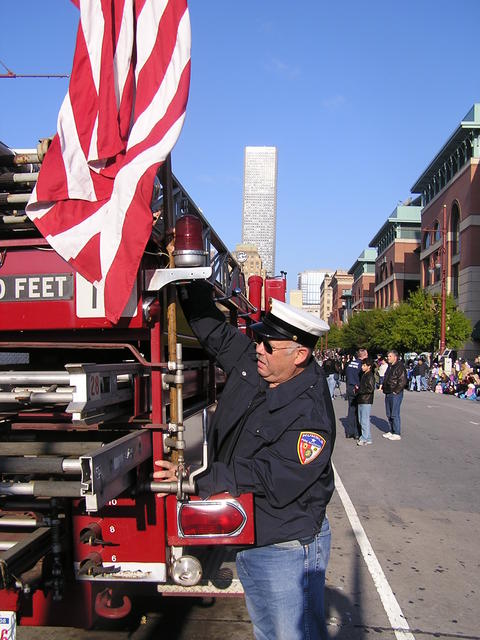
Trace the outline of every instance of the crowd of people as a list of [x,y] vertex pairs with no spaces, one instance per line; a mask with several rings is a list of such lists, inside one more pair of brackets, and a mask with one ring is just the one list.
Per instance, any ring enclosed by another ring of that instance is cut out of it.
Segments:
[[381,389],[385,397],[385,411],[389,426],[389,430],[382,435],[391,440],[401,440],[401,425],[400,408],[402,403],[404,390],[408,385],[407,373],[404,364],[397,351],[392,349],[388,351],[385,360],[379,356],[376,362],[371,359],[366,349],[360,347],[354,356],[348,355],[341,355],[334,352],[326,354],[324,358],[317,354],[317,360],[322,364],[326,377],[331,397],[335,399],[335,392],[341,380],[345,380],[345,398],[348,403],[348,411],[344,424],[346,438],[351,438],[357,441],[357,445],[364,446],[372,444],[370,420],[370,415],[374,397],[375,388]]
[[[459,358],[452,363],[451,367],[445,368],[441,362],[433,361],[430,366],[425,356],[405,361],[408,382],[407,391],[428,391],[441,394],[453,395],[461,399],[476,400],[480,401],[480,356],[477,356],[471,365],[467,360]],[[336,395],[341,395],[340,382],[346,380],[346,372],[349,365],[356,357],[350,354],[341,354],[335,351],[326,352],[316,352],[317,360],[323,363],[332,398]],[[374,376],[376,389],[382,390],[383,379],[388,366],[387,357],[379,354],[372,364],[372,371]]]
[[475,400],[480,400],[480,356],[477,356],[472,365],[466,360],[458,359],[453,362],[451,367],[445,368],[441,362],[434,361],[431,367],[422,359],[407,363],[407,376],[409,381],[408,390],[413,391],[428,391],[442,394],[453,395],[462,399]]
[[345,437],[355,439],[360,447],[372,444],[370,420],[370,414],[376,388],[383,393],[385,401],[385,411],[390,429],[381,435],[390,440],[401,440],[401,421],[400,410],[405,390],[412,392],[432,392],[442,394],[454,395],[462,399],[480,400],[480,356],[476,357],[472,365],[468,361],[460,359],[455,360],[433,361],[430,367],[426,355],[410,354],[405,362],[395,350],[388,351],[385,357],[379,354],[375,360],[370,358],[366,349],[361,348],[354,354],[341,354],[335,351],[315,354],[317,360],[323,367],[332,401],[337,393],[342,396],[340,382],[346,383],[344,397],[348,404],[347,414],[344,420]]

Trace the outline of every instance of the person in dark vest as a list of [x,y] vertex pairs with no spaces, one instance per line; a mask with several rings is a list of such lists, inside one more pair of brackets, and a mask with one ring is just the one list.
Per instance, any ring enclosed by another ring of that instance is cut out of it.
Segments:
[[360,386],[361,368],[361,361],[369,356],[366,349],[360,348],[357,352],[355,357],[347,364],[345,372],[346,382],[346,396],[348,403],[348,411],[345,424],[345,434],[347,438],[351,438],[358,439],[361,434],[361,427],[358,418],[358,412],[356,398],[356,392]]
[[[318,337],[327,331],[329,325],[309,314],[275,299],[261,322],[251,326],[253,341],[228,323],[214,303],[210,286],[201,282],[181,287],[180,298],[185,315],[198,339],[227,374],[227,380],[209,429],[213,449],[208,469],[197,481],[198,494],[203,498],[226,490],[235,496],[243,493],[254,493],[256,544],[237,553],[237,571],[244,589],[247,607],[252,620],[255,639],[287,638],[294,640],[327,638],[324,605],[324,587],[330,547],[330,531],[326,510],[334,489],[334,477],[331,458],[335,440],[335,419],[331,397],[323,371],[312,356]],[[175,480],[176,465],[168,461],[156,461],[155,479]]]

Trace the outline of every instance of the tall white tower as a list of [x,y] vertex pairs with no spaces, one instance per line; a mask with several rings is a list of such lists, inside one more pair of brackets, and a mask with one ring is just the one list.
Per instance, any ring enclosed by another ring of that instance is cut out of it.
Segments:
[[244,180],[242,230],[242,243],[256,245],[267,275],[275,275],[276,214],[277,153],[276,147],[256,146],[246,146],[244,160]]

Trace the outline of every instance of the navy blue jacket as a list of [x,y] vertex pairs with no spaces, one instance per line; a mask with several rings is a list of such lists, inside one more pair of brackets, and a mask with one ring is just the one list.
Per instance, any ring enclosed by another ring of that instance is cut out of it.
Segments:
[[223,491],[236,495],[251,492],[255,495],[256,542],[258,546],[308,537],[320,531],[326,508],[334,489],[334,477],[331,460],[335,437],[335,416],[324,373],[313,359],[301,374],[271,389],[257,371],[255,347],[249,338],[228,323],[213,302],[210,288],[204,282],[191,284],[181,289],[180,297],[186,317],[198,339],[227,375],[227,380],[209,429],[210,462],[208,470],[198,481],[199,494],[204,497]]
[[360,382],[360,378],[362,373],[361,366],[361,361],[355,358],[349,362],[345,370],[346,384],[348,386],[359,386]]

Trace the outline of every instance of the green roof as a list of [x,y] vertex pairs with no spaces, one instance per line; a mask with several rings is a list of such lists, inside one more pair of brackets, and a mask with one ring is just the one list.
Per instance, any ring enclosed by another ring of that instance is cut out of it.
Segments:
[[411,193],[422,193],[429,183],[433,175],[437,173],[447,157],[451,155],[465,139],[469,131],[480,129],[480,103],[475,103],[465,116],[451,136],[436,155],[422,174],[411,188]]
[[377,256],[377,248],[365,248],[349,270],[348,273],[353,274],[355,270],[359,265],[361,263],[375,263]]
[[370,242],[368,246],[373,247],[378,246],[379,242],[388,230],[389,227],[394,225],[403,224],[406,226],[415,225],[421,226],[421,214],[422,208],[421,206],[407,205],[398,205],[383,225]]

